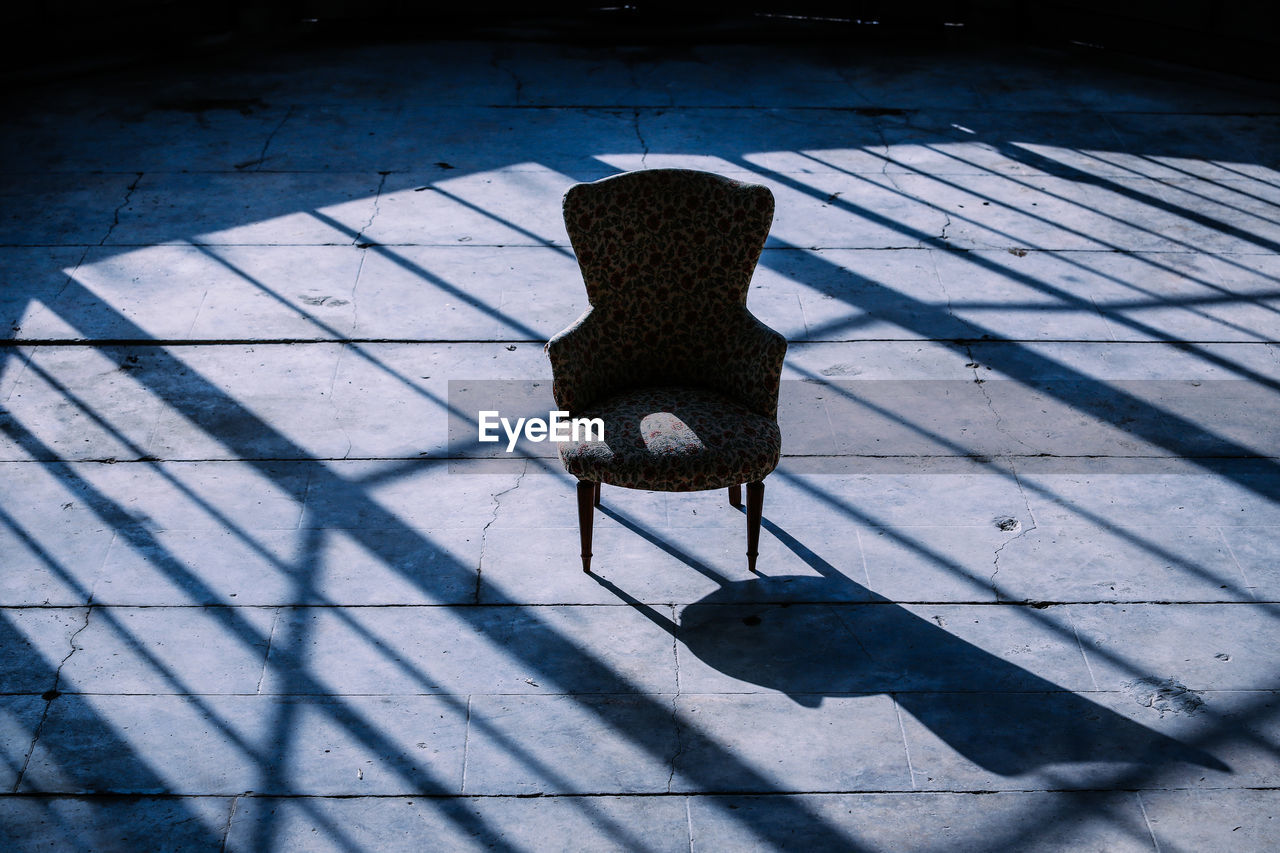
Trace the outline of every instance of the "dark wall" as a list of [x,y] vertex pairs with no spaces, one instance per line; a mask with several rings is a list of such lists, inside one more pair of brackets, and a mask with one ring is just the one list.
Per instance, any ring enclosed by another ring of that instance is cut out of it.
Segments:
[[1016,37],[1045,42],[1080,42],[1100,48],[1240,73],[1265,79],[1280,80],[1280,33],[1271,21],[1277,8],[1276,3],[1248,0],[1240,2],[1201,0],[1066,0],[1039,2],[1023,0],[973,0],[968,6],[975,21],[992,29],[1001,29]]
[[406,0],[239,0],[219,3],[170,0],[119,0],[109,3],[80,0],[46,0],[40,4],[12,5],[0,15],[0,64],[7,71],[48,63],[69,63],[108,55],[169,56],[222,46],[266,48],[305,39],[498,37],[610,41],[851,39],[906,40],[922,45],[998,39],[1058,46],[1073,43],[1091,49],[1138,55],[1280,80],[1280,33],[1263,23],[1272,4],[1256,0],[1229,2],[1206,0],[1048,0],[867,0],[863,2],[763,2],[735,4],[733,13],[699,11],[694,4],[669,0],[631,0],[627,3],[470,2],[450,6]]

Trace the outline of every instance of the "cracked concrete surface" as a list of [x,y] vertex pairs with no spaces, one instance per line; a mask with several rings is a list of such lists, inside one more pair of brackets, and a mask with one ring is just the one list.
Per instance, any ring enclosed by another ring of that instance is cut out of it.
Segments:
[[260,172],[267,161],[267,156],[272,142],[293,114],[296,107],[291,104],[280,121],[263,142],[262,148],[255,161],[248,161],[239,164],[235,164],[235,168],[240,169],[251,167]]
[[[391,850],[404,848],[606,850],[1277,849],[1280,554],[1280,382],[1277,100],[1247,81],[1188,69],[1062,52],[716,45],[649,48],[452,42],[356,46],[65,78],[7,104],[0,231],[0,400],[0,847],[7,849]],[[749,295],[751,310],[790,339],[781,409],[785,460],[768,481],[758,577],[745,570],[742,514],[719,493],[644,493],[606,487],[595,519],[593,575],[580,571],[574,489],[554,458],[459,460],[449,444],[449,381],[522,380],[545,391],[550,371],[538,346],[587,307],[557,208],[572,183],[654,165],[709,169],[771,187],[778,211]]]
[[489,529],[498,518],[501,508],[503,497],[516,491],[529,471],[530,461],[526,460],[522,465],[520,471],[511,487],[503,491],[494,493],[492,515],[480,531],[480,551],[476,566],[475,594],[474,599],[478,605],[481,601],[481,592],[483,581],[483,575],[486,543]]
[[633,125],[636,138],[642,150],[640,162],[643,169],[647,164],[647,159],[649,152],[648,146],[641,131],[640,124],[641,111],[637,108],[633,113]]
[[31,735],[31,739],[25,751],[22,765],[17,772],[12,791],[16,794],[22,787],[22,780],[26,773],[48,716],[51,705],[61,694],[59,688],[62,683],[62,675],[64,667],[79,648],[76,644],[77,637],[87,628],[93,611],[92,596],[84,609],[84,620],[68,638],[67,642],[69,647],[67,653],[58,663],[53,675],[52,686],[39,697],[46,703]]

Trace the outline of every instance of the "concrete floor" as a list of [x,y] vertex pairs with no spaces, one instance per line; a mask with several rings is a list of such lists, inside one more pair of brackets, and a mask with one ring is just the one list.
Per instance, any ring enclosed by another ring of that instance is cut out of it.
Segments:
[[[319,49],[242,62],[128,70],[29,87],[9,96],[0,147],[0,320],[7,339],[0,361],[0,846],[7,850],[1273,850],[1280,846],[1280,441],[1280,103],[1244,80],[1091,54],[1025,50],[920,52],[860,47],[598,49],[531,44],[450,43]],[[596,523],[595,577],[579,571],[572,485],[546,452],[486,461],[449,460],[450,384],[547,380],[541,343],[586,308],[558,208],[566,187],[622,170],[673,165],[699,167],[769,185],[778,210],[749,305],[791,340],[781,416],[788,458],[768,481],[759,578],[746,573],[742,514],[720,492],[670,496],[606,488]]]

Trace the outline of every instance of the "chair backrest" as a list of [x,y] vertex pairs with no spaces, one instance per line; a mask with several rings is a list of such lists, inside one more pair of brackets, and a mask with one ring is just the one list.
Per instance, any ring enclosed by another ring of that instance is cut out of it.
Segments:
[[564,199],[565,220],[585,282],[591,309],[547,344],[554,375],[553,392],[560,408],[575,411],[620,390],[657,385],[697,385],[724,393],[769,416],[775,413],[785,340],[750,314],[745,305],[749,284],[772,221],[773,196],[766,187],[738,182],[705,172],[665,169],[633,172],[571,187]]
[[565,223],[585,281],[589,302],[596,308],[618,308],[645,326],[660,326],[671,321],[687,322],[701,313],[714,311],[717,303],[745,304],[748,286],[771,225],[774,207],[772,194],[766,187],[738,182],[706,172],[677,169],[658,169],[630,172],[570,188],[564,199]]

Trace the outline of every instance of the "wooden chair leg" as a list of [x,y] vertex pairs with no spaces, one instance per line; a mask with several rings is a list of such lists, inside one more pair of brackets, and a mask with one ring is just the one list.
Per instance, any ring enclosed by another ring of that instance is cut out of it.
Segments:
[[593,502],[594,506],[599,507],[601,500],[602,482],[596,480],[594,490],[594,498]]
[[764,484],[761,480],[747,484],[746,488],[747,496],[747,553],[749,570],[755,572],[758,553],[758,545],[762,514],[764,491]]
[[730,505],[734,507],[742,507],[742,496],[741,485],[734,485],[729,487],[728,488],[728,493]]
[[598,492],[598,484],[588,481],[579,481],[577,485],[577,497],[582,557],[583,572],[590,572],[591,548],[594,502]]

